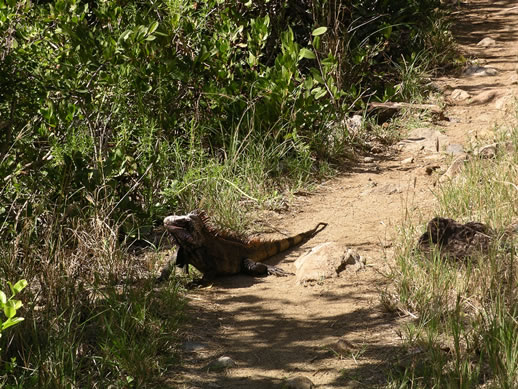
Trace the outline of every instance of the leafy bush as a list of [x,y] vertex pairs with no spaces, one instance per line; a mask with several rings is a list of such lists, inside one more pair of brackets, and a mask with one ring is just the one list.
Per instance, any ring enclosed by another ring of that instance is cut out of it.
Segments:
[[14,326],[25,319],[21,317],[16,317],[17,311],[21,308],[23,304],[20,300],[15,300],[14,297],[24,289],[27,285],[27,280],[21,280],[13,285],[9,282],[8,283],[11,293],[11,295],[8,299],[4,292],[0,290],[0,306],[6,318],[5,320],[0,320],[0,338],[3,331],[10,327]]

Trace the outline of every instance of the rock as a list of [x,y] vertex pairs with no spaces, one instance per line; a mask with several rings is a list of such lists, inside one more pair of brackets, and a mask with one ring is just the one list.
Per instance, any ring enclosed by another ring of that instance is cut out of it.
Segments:
[[405,165],[410,164],[414,162],[414,157],[408,157],[410,158],[403,159],[401,162],[402,165]]
[[498,93],[494,90],[487,90],[480,93],[475,97],[473,98],[471,103],[474,104],[484,104],[490,102],[498,96]]
[[495,103],[495,108],[500,110],[506,108],[512,104],[513,104],[514,100],[513,96],[509,95],[507,95],[497,99],[497,101]]
[[345,123],[349,134],[354,135],[358,134],[362,128],[363,118],[361,115],[353,115],[352,117],[348,118],[346,118]]
[[471,76],[494,76],[498,74],[498,72],[495,68],[487,67],[476,65],[471,65],[464,71],[464,75]]
[[464,154],[464,149],[463,145],[459,144],[451,144],[446,147],[446,153],[451,155],[455,155]]
[[425,174],[430,175],[436,170],[440,168],[440,166],[438,165],[430,165],[425,168]]
[[440,217],[435,217],[428,223],[426,231],[419,237],[418,246],[424,253],[432,253],[434,248],[439,248],[442,253],[453,259],[463,259],[469,257],[478,252],[487,254],[490,248],[491,241],[494,240],[496,233],[488,226],[478,222],[470,222],[462,224],[452,219]]
[[400,193],[401,192],[401,188],[397,185],[388,183],[390,184],[383,185],[379,187],[376,191],[376,192],[387,195],[391,195],[393,194]]
[[308,378],[303,376],[298,376],[300,377],[296,377],[286,380],[285,382],[282,386],[283,389],[310,389],[315,388],[315,386],[312,381]]
[[451,179],[459,173],[462,169],[466,160],[466,154],[462,155],[461,155],[455,159],[443,175],[439,178],[439,182],[443,182],[447,181]]
[[357,349],[351,343],[343,339],[340,339],[334,343],[328,346],[331,350],[337,354],[342,355],[350,353],[355,351]]
[[236,362],[231,359],[230,357],[229,357],[224,356],[220,357],[216,360],[211,362],[207,367],[208,370],[216,371],[220,371],[225,369],[232,368],[237,366]]
[[477,151],[476,149],[475,155],[476,155],[481,158],[488,159],[495,158],[496,156],[497,151],[498,147],[498,143],[495,143],[487,145],[480,147]]
[[408,134],[407,138],[400,142],[398,144],[402,150],[414,153],[422,150],[430,152],[436,152],[442,147],[446,147],[449,143],[448,137],[439,131],[428,127],[423,128],[418,128],[413,130]]
[[476,44],[478,45],[476,46],[483,47],[491,47],[496,46],[496,42],[494,39],[487,37],[485,38],[484,38]]
[[369,163],[374,162],[375,159],[372,157],[364,157],[364,161],[365,163]]
[[439,153],[433,153],[433,154],[426,156],[423,159],[430,162],[442,161],[445,158],[444,155],[443,155]]
[[510,85],[514,85],[518,84],[518,74],[513,74],[509,79],[509,83]]
[[469,99],[470,97],[469,93],[461,89],[456,89],[452,91],[451,98],[456,101],[463,101]]
[[300,257],[295,261],[296,273],[296,280],[297,284],[301,284],[312,281],[322,281],[329,278],[336,278],[347,268],[352,266],[357,270],[365,266],[365,259],[355,251],[344,245],[333,242],[328,242],[317,245],[308,252]]
[[184,341],[183,347],[186,352],[197,352],[204,351],[208,349],[208,346],[202,343],[194,342],[190,341],[186,341],[185,343]]

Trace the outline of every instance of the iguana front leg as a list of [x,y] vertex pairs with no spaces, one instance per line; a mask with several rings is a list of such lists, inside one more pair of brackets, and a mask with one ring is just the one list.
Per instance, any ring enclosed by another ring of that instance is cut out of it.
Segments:
[[156,280],[157,284],[168,280],[171,274],[175,272],[175,267],[181,268],[183,273],[187,275],[189,274],[189,268],[188,270],[189,265],[186,259],[184,251],[180,246],[177,251],[176,256],[170,259],[166,265],[161,271],[160,276]]
[[256,262],[245,257],[242,262],[242,272],[254,276],[269,275],[284,276],[293,275],[293,273],[287,272],[277,267],[265,264],[261,262]]

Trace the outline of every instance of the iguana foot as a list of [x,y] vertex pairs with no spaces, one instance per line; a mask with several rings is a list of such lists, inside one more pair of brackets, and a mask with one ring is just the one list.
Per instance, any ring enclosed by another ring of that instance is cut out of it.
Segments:
[[293,274],[295,273],[287,272],[279,268],[274,266],[266,265],[267,267],[267,274],[269,275],[273,275],[277,276],[284,277],[291,275],[295,275]]
[[254,276],[260,276],[269,275],[284,276],[293,275],[292,273],[286,272],[283,270],[274,266],[268,265],[261,262],[256,262],[247,258],[245,258],[242,263],[242,272]]

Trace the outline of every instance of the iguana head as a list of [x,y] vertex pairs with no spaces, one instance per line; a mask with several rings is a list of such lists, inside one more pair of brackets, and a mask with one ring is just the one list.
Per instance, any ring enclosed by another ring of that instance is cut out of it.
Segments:
[[205,226],[202,214],[198,211],[194,211],[186,215],[178,216],[174,215],[166,217],[164,220],[164,226],[166,229],[172,236],[178,245],[183,246],[187,245],[190,246],[201,246],[204,242],[204,235],[203,233]]

